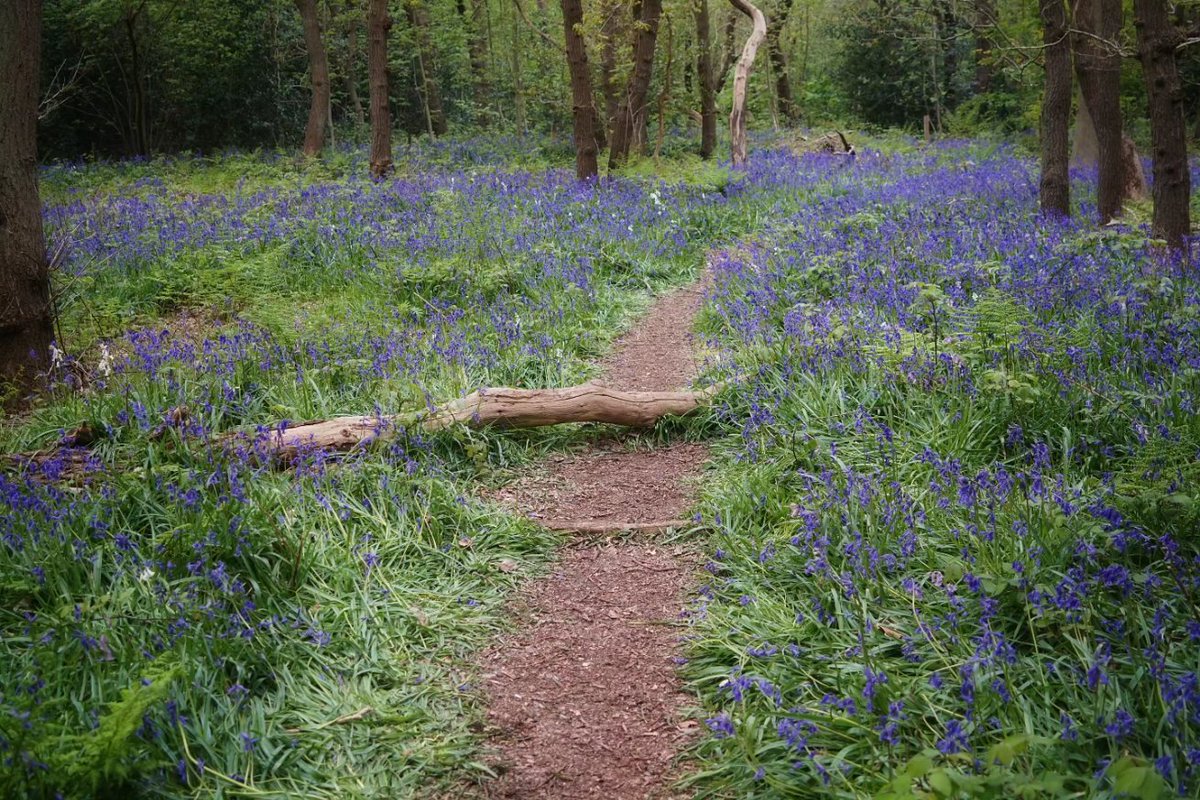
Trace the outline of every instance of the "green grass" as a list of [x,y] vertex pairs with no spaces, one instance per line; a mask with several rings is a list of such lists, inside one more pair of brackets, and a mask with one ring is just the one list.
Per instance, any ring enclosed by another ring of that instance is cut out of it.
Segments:
[[[776,207],[805,200],[788,186],[712,203],[702,200],[727,178],[724,171],[684,159],[663,164],[670,181],[626,177],[627,185],[665,193],[687,180],[690,203],[656,219],[643,240],[576,241],[570,226],[529,254],[505,243],[545,213],[534,205],[502,230],[506,200],[468,198],[469,175],[433,196],[439,235],[465,238],[466,246],[429,251],[419,259],[404,246],[375,249],[333,243],[321,227],[339,210],[336,202],[285,240],[258,247],[226,239],[131,259],[102,256],[56,276],[64,349],[76,359],[37,408],[0,426],[0,451],[52,448],[64,433],[87,421],[100,436],[84,477],[0,476],[9,514],[0,566],[0,664],[8,679],[0,697],[0,793],[10,796],[290,797],[408,797],[459,791],[487,777],[481,754],[481,698],[473,658],[506,623],[504,601],[517,584],[539,574],[561,540],[473,497],[546,453],[575,447],[598,432],[586,427],[520,432],[454,430],[425,438],[409,432],[349,458],[305,458],[291,471],[227,446],[221,436],[283,421],[412,409],[486,385],[562,386],[595,376],[595,361],[656,293],[696,278],[708,248],[750,232]],[[265,222],[302,190],[344,180],[357,161],[308,164],[251,155],[52,171],[45,181],[50,202],[91,197],[102,219],[109,202],[162,196],[169,207],[203,191],[278,191],[258,213]],[[586,292],[542,264],[571,264],[586,255],[595,276]],[[650,438],[702,435],[714,424],[705,420],[661,425]],[[495,308],[521,331],[512,343],[488,313]],[[378,372],[371,365],[385,353],[411,353],[412,364],[395,359]],[[99,367],[104,345],[123,370],[107,376]],[[673,224],[681,237],[657,244]],[[463,346],[485,355],[463,360]]]

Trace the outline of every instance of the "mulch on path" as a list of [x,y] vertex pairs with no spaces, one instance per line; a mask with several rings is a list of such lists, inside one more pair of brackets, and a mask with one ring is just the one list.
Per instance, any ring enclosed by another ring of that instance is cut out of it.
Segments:
[[[489,700],[488,721],[495,729],[492,765],[500,776],[484,787],[489,798],[644,800],[671,797],[672,763],[696,725],[681,714],[688,701],[675,671],[680,618],[696,562],[686,550],[649,541],[610,540],[600,547],[567,547],[550,576],[526,586],[513,608],[522,624],[484,655],[481,666]],[[632,448],[610,438],[579,453],[552,456],[528,474],[489,496],[546,525],[570,521],[611,522],[614,532],[624,524],[677,520],[686,514],[708,450],[704,445],[684,442],[653,448]],[[613,352],[604,360],[604,383],[615,388],[650,391],[683,388],[696,373],[691,328],[705,291],[703,281],[661,297],[639,323],[616,342]]]
[[702,304],[708,281],[707,276],[697,282],[662,296],[633,328],[617,339],[610,354],[600,362],[604,369],[602,381],[608,386],[632,391],[667,391],[686,387],[696,374],[698,362],[693,345],[693,321]]
[[622,523],[648,523],[681,518],[691,504],[692,485],[709,453],[703,444],[682,442],[651,449],[630,450],[619,443],[600,445],[579,454],[553,456],[538,469],[522,477],[512,484],[490,493],[490,497],[539,521],[584,520],[613,523],[615,528]]
[[549,578],[533,584],[523,600],[530,622],[484,657],[484,666],[490,697],[489,722],[503,729],[501,775],[489,787],[490,798],[603,798],[670,798],[668,783],[673,759],[686,740],[687,726],[679,711],[688,701],[681,691],[672,658],[679,633],[664,623],[677,619],[689,580],[689,570],[670,552],[653,545],[621,544],[597,548],[568,550]]

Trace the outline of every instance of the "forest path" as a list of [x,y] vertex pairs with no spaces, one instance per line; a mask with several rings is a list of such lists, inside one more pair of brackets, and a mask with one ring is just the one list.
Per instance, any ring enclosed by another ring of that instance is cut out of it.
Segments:
[[[550,527],[585,520],[592,534],[568,546],[548,576],[525,587],[515,605],[519,625],[483,655],[482,664],[498,777],[485,787],[488,798],[515,798],[636,800],[671,797],[672,762],[686,741],[689,727],[681,711],[688,701],[675,670],[679,637],[676,627],[697,562],[686,548],[654,541],[646,529],[637,535],[633,526],[660,530],[677,521],[691,506],[695,484],[709,452],[702,444],[678,443],[650,449],[629,449],[619,440],[605,440],[580,453],[554,456],[494,497]],[[660,297],[636,325],[619,339],[604,362],[603,383],[619,389],[668,390],[685,387],[697,371],[691,331],[706,288],[705,279]]]

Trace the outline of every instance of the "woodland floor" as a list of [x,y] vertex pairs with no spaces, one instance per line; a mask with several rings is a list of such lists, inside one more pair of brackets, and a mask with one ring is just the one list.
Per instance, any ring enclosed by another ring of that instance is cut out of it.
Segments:
[[[685,515],[708,450],[695,442],[636,448],[611,438],[597,441],[581,452],[553,456],[510,486],[495,493],[494,498],[549,526],[599,522],[601,534],[575,537],[547,577],[529,584],[512,606],[520,625],[482,657],[497,778],[485,789],[490,798],[670,798],[673,762],[693,727],[681,712],[688,701],[677,674],[679,632],[676,627],[697,562],[693,552],[647,533],[628,534],[629,526],[669,523]],[[696,373],[691,331],[704,294],[704,280],[661,297],[635,327],[619,339],[603,364],[605,385],[629,390],[667,390],[685,387]]]

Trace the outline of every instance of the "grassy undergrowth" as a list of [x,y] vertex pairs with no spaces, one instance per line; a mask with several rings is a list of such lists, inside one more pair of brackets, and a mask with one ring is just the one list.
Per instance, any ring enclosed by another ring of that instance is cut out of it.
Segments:
[[[706,326],[722,356],[713,376],[728,380],[722,467],[705,495],[704,520],[716,531],[685,672],[703,700],[711,733],[695,750],[699,765],[686,782],[702,797],[1046,798],[1195,796],[1200,786],[1200,494],[1200,416],[1200,284],[1192,268],[1160,258],[1137,231],[1105,230],[1037,217],[1034,167],[1005,153],[958,149],[954,157],[881,189],[865,186],[776,220],[771,233],[721,261]],[[886,161],[866,157],[857,170],[886,169]]]
[[[396,179],[377,184],[361,179],[361,154],[340,154],[304,167],[260,155],[51,168],[47,228],[59,260],[58,288],[63,328],[52,393],[31,412],[0,427],[0,451],[53,450],[62,440],[95,440],[22,471],[0,473],[0,774],[0,794],[6,796],[391,797],[430,794],[479,779],[479,703],[470,658],[503,623],[500,603],[516,582],[538,571],[557,539],[474,499],[473,491],[579,433],[514,434],[450,431],[430,438],[403,431],[369,451],[338,459],[313,453],[287,471],[256,457],[254,445],[280,424],[338,414],[411,411],[484,385],[559,386],[588,378],[595,358],[651,293],[695,277],[710,246],[756,230],[775,206],[796,207],[807,197],[844,191],[826,165],[765,152],[757,170],[740,176],[686,162],[662,162],[672,180],[631,177],[582,187],[562,170],[500,168],[496,162],[511,146],[475,143],[407,165]],[[240,446],[228,446],[221,437],[234,430],[249,433]]]

